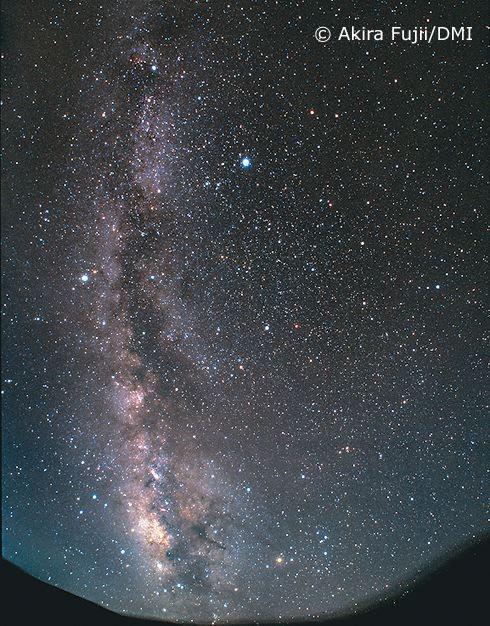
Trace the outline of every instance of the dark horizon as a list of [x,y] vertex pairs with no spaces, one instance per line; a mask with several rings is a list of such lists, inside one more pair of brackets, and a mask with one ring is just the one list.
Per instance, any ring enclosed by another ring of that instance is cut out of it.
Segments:
[[[444,556],[416,576],[389,590],[383,598],[370,598],[354,609],[331,616],[307,617],[283,621],[283,624],[306,624],[332,626],[390,626],[394,624],[411,626],[418,620],[433,624],[476,626],[483,623],[481,617],[485,614],[487,603],[485,597],[485,572],[488,561],[490,542],[487,534],[476,539],[468,541],[450,554]],[[166,623],[179,624],[183,623],[118,614],[60,589],[51,588],[14,565],[4,561],[8,568],[2,578],[11,602],[15,602],[15,595],[20,588],[36,606],[43,619],[48,616],[54,625],[64,623],[75,615],[84,619],[86,623],[94,623],[109,626],[141,626]],[[244,626],[248,622],[239,620],[229,623]],[[257,622],[262,626],[271,626],[274,622]]]

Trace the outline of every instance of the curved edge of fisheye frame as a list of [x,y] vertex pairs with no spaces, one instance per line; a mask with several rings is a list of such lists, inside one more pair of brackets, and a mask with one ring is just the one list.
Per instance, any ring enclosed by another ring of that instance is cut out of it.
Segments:
[[[484,585],[484,567],[489,562],[490,550],[490,532],[469,540],[451,552],[443,555],[423,570],[391,588],[382,596],[374,596],[349,611],[327,616],[312,616],[305,618],[291,619],[280,622],[256,620],[252,623],[267,626],[277,623],[296,624],[325,624],[329,626],[410,625],[420,622],[425,624],[438,625],[478,626],[485,623],[483,617],[487,603]],[[7,560],[3,560],[2,588],[7,599],[4,603],[17,618],[17,623],[34,623],[38,621],[51,624],[82,623],[129,626],[139,626],[175,623],[156,619],[121,615],[99,605],[39,580]],[[229,622],[242,626],[252,622],[242,621]]]

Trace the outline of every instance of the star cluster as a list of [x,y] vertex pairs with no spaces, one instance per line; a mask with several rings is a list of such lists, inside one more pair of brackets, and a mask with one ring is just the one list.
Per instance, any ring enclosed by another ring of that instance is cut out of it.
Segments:
[[121,612],[175,620],[207,622],[316,616],[349,609],[396,586],[483,529],[484,295],[484,45],[481,31],[472,42],[414,46],[404,42],[318,43],[313,35],[319,24],[481,23],[478,4],[417,2],[359,8],[358,3],[157,1],[59,2],[8,2],[5,11],[4,94],[4,366],[3,379],[5,459],[4,555],[40,578]]

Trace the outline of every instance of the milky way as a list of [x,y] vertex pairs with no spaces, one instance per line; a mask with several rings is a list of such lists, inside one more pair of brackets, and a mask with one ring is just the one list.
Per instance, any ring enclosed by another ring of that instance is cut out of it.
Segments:
[[118,611],[183,621],[299,618],[344,610],[389,590],[483,530],[483,253],[484,142],[482,138],[484,48],[481,32],[471,42],[424,45],[340,42],[327,48],[313,38],[317,26],[373,21],[387,27],[391,22],[479,24],[478,8],[440,7],[429,2],[366,10],[344,1],[341,9],[298,2],[229,3],[114,0],[110,2],[19,2],[5,7],[4,189],[5,483],[4,555],[40,578]]

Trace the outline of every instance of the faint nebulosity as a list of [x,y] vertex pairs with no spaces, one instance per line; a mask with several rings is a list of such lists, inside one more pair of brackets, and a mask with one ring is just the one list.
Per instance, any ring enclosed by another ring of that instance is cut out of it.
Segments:
[[[480,3],[355,3],[116,0],[107,1],[4,2],[4,210],[4,556],[40,578],[118,611],[177,620],[207,621],[301,617],[347,610],[401,582],[483,530],[484,290],[484,33]],[[322,25],[374,27],[444,25],[476,27],[472,43],[315,42],[314,29]]]

